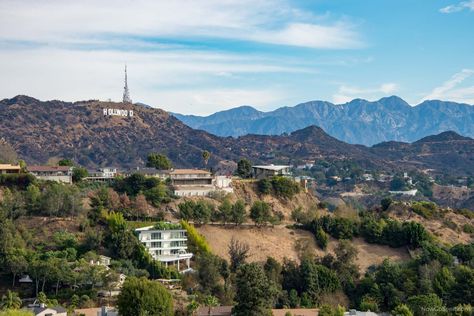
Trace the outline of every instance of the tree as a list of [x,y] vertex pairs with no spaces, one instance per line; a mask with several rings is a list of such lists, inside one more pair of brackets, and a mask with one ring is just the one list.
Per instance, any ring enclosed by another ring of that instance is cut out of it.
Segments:
[[407,302],[409,307],[413,311],[415,316],[428,316],[433,315],[434,312],[437,315],[445,315],[445,308],[441,299],[435,294],[432,293],[427,295],[419,295],[410,297]]
[[236,272],[239,267],[243,264],[244,264],[246,260],[249,256],[248,251],[249,253],[249,245],[245,243],[240,242],[233,237],[232,237],[231,241],[228,247],[228,251],[230,259],[231,265],[230,264],[230,269],[232,272]]
[[239,160],[237,164],[237,172],[236,170],[237,175],[244,179],[249,178],[251,178],[252,174],[252,166],[250,161],[244,158],[244,159]]
[[343,316],[345,311],[344,307],[338,306],[334,308],[331,306],[327,304],[323,304],[320,308],[318,315],[319,316]]
[[70,167],[74,166],[74,162],[70,159],[61,159],[60,161],[59,159],[58,165],[61,166],[70,166]]
[[204,162],[204,164],[206,167],[211,156],[210,152],[206,150],[205,149],[202,153],[202,157]]
[[9,290],[7,290],[6,294],[3,295],[0,302],[0,308],[4,310],[13,309],[19,309],[21,306],[22,302],[20,298],[16,292],[13,292]]
[[389,197],[385,198],[384,197],[381,201],[381,206],[383,211],[386,211],[392,203],[394,201]]
[[88,172],[86,168],[80,167],[74,167],[72,177],[73,182],[79,182],[81,181],[88,176]]
[[133,316],[154,315],[171,316],[174,314],[173,309],[173,302],[171,294],[167,291],[165,287],[159,283],[148,280],[144,278],[128,277],[124,283],[121,292],[118,297],[117,302],[118,310],[121,315]]
[[145,218],[149,217],[150,213],[150,207],[147,201],[145,196],[142,194],[138,194],[135,198],[133,205],[134,208],[136,213],[136,218]]
[[392,315],[395,316],[413,316],[413,314],[412,312],[407,305],[403,304],[399,304],[393,311],[392,309]]
[[397,176],[393,178],[393,179],[390,183],[390,190],[393,191],[402,191],[406,189],[406,183],[404,179],[404,178]]
[[262,267],[256,263],[243,264],[239,269],[236,276],[236,294],[235,299],[237,303],[233,309],[233,315],[240,316],[256,316],[271,315],[271,309],[274,296],[277,294],[274,286],[270,280],[268,280]]
[[327,248],[328,243],[329,239],[327,233],[320,227],[318,228],[317,229],[315,235],[316,241],[319,247],[324,250]]
[[263,201],[255,201],[250,210],[250,216],[257,226],[264,224],[270,220],[271,218],[271,209],[269,204]]
[[147,158],[147,162],[145,166],[155,168],[159,170],[168,170],[172,168],[172,164],[171,162],[165,155],[156,153],[150,153]]
[[212,307],[218,306],[219,302],[217,298],[215,296],[209,295],[205,297],[204,302],[204,304],[207,308],[208,306],[208,315],[211,315],[212,309]]
[[196,312],[199,307],[199,303],[194,300],[192,300],[186,307],[187,312],[192,316],[194,316]]
[[225,198],[222,202],[220,206],[218,208],[220,214],[220,218],[224,224],[231,220],[232,214],[232,205],[229,199],[227,198]]
[[236,225],[240,225],[241,224],[245,221],[245,205],[243,201],[242,200],[238,200],[232,207],[231,217],[231,221]]
[[34,184],[29,184],[25,193],[25,201],[29,212],[34,213],[39,209],[41,198],[41,194],[40,190],[38,186]]
[[215,295],[221,293],[220,280],[221,259],[211,253],[203,253],[197,257],[197,263],[198,269],[197,275],[201,288],[201,292],[207,295]]
[[17,275],[26,271],[28,267],[28,263],[25,255],[26,255],[24,250],[22,249],[17,248],[13,248],[13,251],[6,256],[6,265],[8,269],[12,274],[13,278],[12,279],[12,287],[16,286],[15,285],[15,282]]

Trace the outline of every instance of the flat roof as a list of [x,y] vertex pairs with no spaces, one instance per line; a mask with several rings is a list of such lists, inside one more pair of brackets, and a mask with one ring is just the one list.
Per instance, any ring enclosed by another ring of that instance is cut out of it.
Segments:
[[28,166],[27,169],[28,171],[33,172],[45,172],[52,171],[50,172],[57,171],[62,171],[67,172],[65,171],[70,171],[72,167],[68,166]]
[[286,168],[290,168],[290,166],[288,165],[256,165],[251,167],[254,168],[269,170],[278,171]]
[[0,169],[3,170],[18,170],[22,168],[18,165],[6,164],[0,164]]
[[174,174],[200,174],[207,175],[212,173],[209,171],[197,169],[175,169],[170,172],[170,174],[176,175]]

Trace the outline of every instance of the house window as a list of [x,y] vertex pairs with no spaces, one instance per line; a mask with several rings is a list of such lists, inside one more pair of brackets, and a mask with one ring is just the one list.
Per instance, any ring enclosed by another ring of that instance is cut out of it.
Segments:
[[151,235],[151,239],[155,240],[157,239],[161,239],[161,233],[152,233]]
[[162,243],[160,242],[152,242],[151,244],[151,248],[160,248],[162,247]]

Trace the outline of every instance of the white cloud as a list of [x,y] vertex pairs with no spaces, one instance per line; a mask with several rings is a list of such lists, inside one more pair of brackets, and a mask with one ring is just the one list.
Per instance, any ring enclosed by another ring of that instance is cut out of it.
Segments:
[[474,11],[474,0],[470,0],[466,1],[463,1],[456,4],[450,5],[447,6],[442,8],[439,10],[441,13],[445,13],[447,14],[452,13],[459,12],[466,9],[472,11]]
[[352,25],[341,21],[329,22],[321,18],[294,8],[285,0],[202,0],[198,1],[182,0],[157,1],[145,0],[130,1],[126,0],[108,0],[98,1],[88,0],[78,1],[62,0],[26,1],[2,0],[0,4],[0,10],[2,17],[0,32],[0,39],[16,41],[26,41],[56,43],[73,43],[84,41],[95,41],[104,36],[162,37],[183,38],[199,38],[206,37],[259,42],[273,44],[317,48],[349,48],[361,46],[361,42],[357,33]]
[[381,97],[386,96],[395,92],[399,89],[398,85],[395,83],[384,83],[377,87],[369,88],[363,88],[345,85],[341,85],[338,89],[337,93],[333,94],[333,102],[337,104],[341,104],[346,103],[356,98],[371,99],[377,99]]
[[453,75],[450,79],[446,81],[440,86],[435,88],[420,101],[421,102],[427,100],[438,100],[440,99],[453,101],[471,104],[474,104],[474,86],[458,87],[462,84],[467,80],[474,75],[474,69],[462,69],[461,71]]

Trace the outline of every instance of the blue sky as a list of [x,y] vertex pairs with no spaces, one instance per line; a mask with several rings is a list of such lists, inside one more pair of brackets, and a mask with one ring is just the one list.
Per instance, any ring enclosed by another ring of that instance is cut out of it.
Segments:
[[343,104],[353,98],[378,99],[395,93],[414,106],[426,99],[442,99],[474,104],[474,0],[357,0],[296,1],[284,0],[203,0],[197,1],[63,0],[23,1],[1,0],[0,8],[0,99],[25,94],[45,100],[54,99],[73,101],[92,99],[120,101],[123,85],[123,66],[127,62],[129,71],[129,85],[132,99],[171,111],[192,114],[207,114],[241,105],[251,105],[262,110],[270,110],[282,106],[290,106],[310,100],[325,100]]

